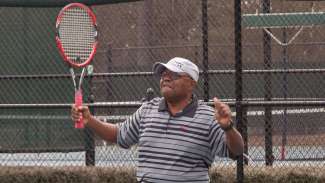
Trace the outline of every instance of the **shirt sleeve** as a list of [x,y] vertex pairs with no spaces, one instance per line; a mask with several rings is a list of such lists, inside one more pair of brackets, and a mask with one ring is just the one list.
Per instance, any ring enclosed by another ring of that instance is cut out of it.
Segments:
[[124,148],[129,148],[133,145],[137,143],[138,143],[139,139],[140,123],[142,116],[143,106],[141,106],[137,111],[130,116],[127,120],[122,123],[118,124],[117,144],[121,147]]
[[215,121],[212,121],[212,124],[210,125],[209,140],[210,145],[211,149],[211,155],[214,160],[215,155],[216,156],[223,157],[229,157],[229,150],[227,146],[226,141],[225,132],[221,129],[219,124]]

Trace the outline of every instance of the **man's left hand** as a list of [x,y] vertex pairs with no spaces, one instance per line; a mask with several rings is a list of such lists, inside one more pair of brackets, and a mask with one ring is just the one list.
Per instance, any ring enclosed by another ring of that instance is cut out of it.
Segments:
[[229,126],[231,122],[231,112],[230,107],[226,104],[220,101],[218,98],[214,97],[213,102],[214,100],[215,117],[215,118],[219,124],[222,128],[225,128]]

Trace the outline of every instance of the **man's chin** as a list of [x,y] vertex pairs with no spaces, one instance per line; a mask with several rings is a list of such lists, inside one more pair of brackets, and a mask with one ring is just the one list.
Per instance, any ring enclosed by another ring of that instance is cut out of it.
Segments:
[[172,98],[172,95],[171,91],[165,90],[161,90],[161,94],[165,99],[169,99]]
[[169,95],[171,94],[172,90],[172,89],[168,87],[164,87],[160,89],[162,90],[160,91],[162,95],[162,96]]
[[175,102],[179,100],[179,97],[177,97],[171,92],[161,92],[161,94],[164,98],[166,101],[174,103]]
[[161,95],[165,98],[170,98],[170,94],[167,93],[169,92],[161,92]]

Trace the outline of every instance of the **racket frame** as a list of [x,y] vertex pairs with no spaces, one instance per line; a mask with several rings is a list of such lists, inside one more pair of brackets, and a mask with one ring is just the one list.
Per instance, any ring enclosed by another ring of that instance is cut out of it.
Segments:
[[[64,60],[66,62],[70,65],[74,67],[78,67],[78,68],[87,66],[92,60],[97,50],[98,42],[98,32],[96,20],[96,17],[92,10],[87,6],[81,3],[70,3],[61,9],[57,17],[56,22],[56,43],[60,53]],[[96,41],[93,43],[92,47],[92,51],[89,56],[87,60],[82,63],[76,63],[68,58],[68,57],[65,53],[60,37],[59,30],[60,23],[64,14],[64,12],[68,10],[69,9],[74,8],[77,7],[84,9],[91,18],[93,25],[96,31],[94,36]]]
[[[82,106],[83,101],[82,88],[81,88],[84,76],[85,76],[87,68],[86,67],[92,60],[97,50],[98,40],[98,33],[97,28],[96,17],[95,15],[89,7],[81,3],[71,3],[62,8],[57,17],[56,22],[56,43],[60,53],[64,61],[68,64],[70,72],[73,82],[75,93],[74,99],[75,105],[76,106]],[[95,31],[95,36],[94,34],[95,41],[92,46],[92,50],[87,60],[82,63],[77,63],[69,59],[69,58],[65,53],[60,37],[59,33],[59,29],[60,23],[64,14],[64,12],[71,8],[75,8],[76,7],[84,9],[91,18]],[[77,68],[83,68],[80,76],[78,85],[77,87],[76,76],[74,72],[74,67]],[[75,128],[84,128],[84,125],[82,117],[81,119],[75,122]]]

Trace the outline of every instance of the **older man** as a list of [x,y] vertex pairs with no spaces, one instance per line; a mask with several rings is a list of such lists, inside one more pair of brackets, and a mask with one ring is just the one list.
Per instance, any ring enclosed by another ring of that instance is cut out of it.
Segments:
[[229,106],[214,98],[214,108],[208,106],[199,102],[193,91],[196,86],[199,76],[199,69],[195,64],[184,58],[176,57],[165,63],[155,63],[153,67],[154,73],[160,76],[160,84],[161,98],[155,98],[150,101],[145,103],[128,119],[124,122],[118,125],[100,122],[90,114],[88,107],[84,106],[77,108],[72,106],[72,119],[76,122],[82,115],[85,125],[91,128],[100,136],[104,139],[110,142],[116,143],[123,148],[129,148],[133,145],[138,144],[138,156],[137,179],[146,182],[162,182],[166,183],[185,182],[205,183],[209,181],[208,170],[216,156],[233,158],[243,153],[243,141],[241,136],[238,131],[234,128],[231,118],[231,111]]

